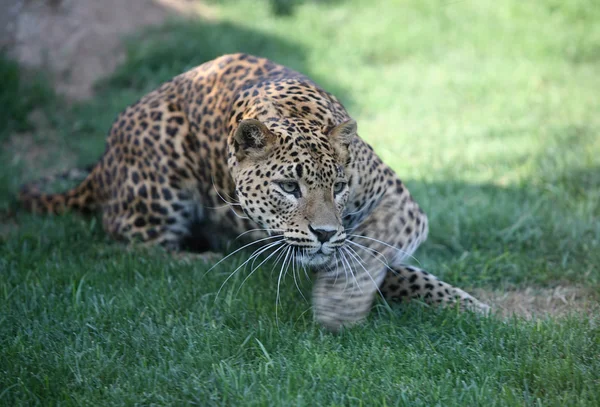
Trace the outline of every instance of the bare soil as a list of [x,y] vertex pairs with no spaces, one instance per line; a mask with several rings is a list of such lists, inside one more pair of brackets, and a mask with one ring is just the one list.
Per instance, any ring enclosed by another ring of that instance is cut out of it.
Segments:
[[591,290],[577,286],[558,286],[554,288],[541,288],[529,287],[524,289],[505,291],[492,291],[478,290],[474,292],[475,296],[492,307],[493,312],[504,317],[518,316],[527,319],[531,319],[549,317],[563,317],[571,314],[590,315],[597,313],[600,309],[597,296]]
[[199,0],[0,0],[0,10],[5,11],[0,14],[0,46],[8,51],[24,66],[47,70],[52,78],[57,91],[72,100],[79,100],[91,97],[94,83],[101,78],[111,73],[124,59],[123,38],[146,27],[160,24],[170,18],[185,18],[200,17],[213,20],[215,14],[214,10]]

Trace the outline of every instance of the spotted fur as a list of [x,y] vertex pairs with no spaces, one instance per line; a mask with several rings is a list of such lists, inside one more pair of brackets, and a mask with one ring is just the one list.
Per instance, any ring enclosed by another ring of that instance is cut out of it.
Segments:
[[356,125],[339,101],[303,75],[265,59],[243,54],[224,56],[177,76],[126,109],[115,121],[109,134],[105,153],[80,185],[64,194],[44,194],[33,184],[22,188],[20,199],[25,207],[37,212],[59,213],[69,210],[101,212],[105,230],[116,239],[142,242],[178,250],[190,245],[202,250],[218,250],[221,244],[245,232],[245,237],[255,241],[272,233],[294,249],[300,263],[317,271],[313,294],[315,319],[333,330],[360,321],[367,314],[378,289],[388,299],[408,299],[418,297],[431,304],[459,303],[477,310],[486,310],[486,306],[463,291],[440,281],[424,271],[403,264],[427,237],[428,219],[398,177],[357,134]]

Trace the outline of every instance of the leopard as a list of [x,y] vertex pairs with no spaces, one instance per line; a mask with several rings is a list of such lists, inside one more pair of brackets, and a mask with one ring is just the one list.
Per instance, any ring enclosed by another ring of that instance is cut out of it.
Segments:
[[428,237],[428,218],[399,177],[358,134],[357,124],[339,100],[306,76],[266,58],[240,53],[221,56],[172,78],[125,109],[112,124],[101,159],[85,172],[79,185],[60,194],[44,191],[39,181],[23,185],[17,197],[25,209],[36,213],[55,214],[75,212],[100,214],[106,234],[119,241],[163,248],[169,251],[221,252],[233,241],[243,235],[244,247],[257,244],[262,254],[285,256],[284,263],[311,270],[313,315],[318,324],[334,332],[364,321],[378,295],[386,301],[419,301],[424,304],[488,313],[490,307],[466,292],[411,264],[414,252]]

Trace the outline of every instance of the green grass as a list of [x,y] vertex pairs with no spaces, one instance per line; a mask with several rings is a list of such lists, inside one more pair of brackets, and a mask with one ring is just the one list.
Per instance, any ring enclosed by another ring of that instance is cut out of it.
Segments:
[[32,130],[33,124],[28,116],[35,108],[44,109],[50,104],[53,98],[51,89],[39,74],[34,74],[30,72],[24,73],[17,64],[0,53],[0,107],[0,142],[5,141],[12,132],[21,132]]
[[[0,142],[17,130],[32,130],[36,148],[48,153],[33,162],[11,143],[3,144],[0,191],[0,403],[5,405],[210,404],[239,405],[487,405],[600,406],[600,332],[598,316],[574,312],[568,317],[532,320],[489,318],[432,310],[418,304],[390,307],[378,303],[365,324],[335,336],[313,325],[310,308],[289,278],[282,286],[282,303],[276,307],[276,279],[266,267],[240,287],[245,275],[232,278],[216,296],[227,275],[242,261],[243,255],[205,275],[208,265],[179,263],[161,254],[128,252],[105,236],[98,221],[72,216],[46,218],[13,211],[18,183],[70,165],[91,163],[103,152],[105,135],[116,113],[143,94],[179,72],[226,52],[243,51],[268,57],[303,72],[340,97],[359,124],[359,132],[401,176],[431,218],[431,238],[416,254],[422,265],[449,282],[468,288],[515,290],[527,287],[584,286],[598,299],[600,295],[600,29],[600,9],[593,0],[527,2],[443,1],[253,1],[219,2],[217,21],[174,22],[129,39],[128,58],[114,75],[98,84],[96,99],[65,108],[39,84],[32,87],[6,59],[0,63],[0,93],[3,103]],[[38,107],[48,114],[50,128],[31,129],[27,114]],[[310,283],[301,287],[309,296]]]

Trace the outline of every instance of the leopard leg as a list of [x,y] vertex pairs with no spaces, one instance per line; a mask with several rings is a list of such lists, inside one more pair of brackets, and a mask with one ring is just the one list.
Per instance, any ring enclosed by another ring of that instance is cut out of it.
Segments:
[[[199,203],[193,199],[193,195],[164,184],[153,183],[150,179],[145,179],[134,186],[125,182],[113,192],[113,198],[103,206],[103,227],[113,238],[133,244],[145,247],[161,246],[172,252],[178,252],[186,248],[187,241],[194,237],[191,230],[194,222],[198,222],[201,215]],[[210,251],[209,242],[204,242],[204,246],[197,251]],[[202,235],[197,239],[202,241]]]
[[370,310],[374,298],[379,286],[385,277],[385,271],[378,267],[367,265],[358,266],[356,261],[348,254],[340,254],[337,261],[333,267],[334,271],[329,273],[319,272],[313,287],[313,308],[315,320],[328,329],[335,332],[339,331],[343,327],[348,327],[364,319]]
[[451,304],[460,302],[462,308],[469,308],[480,311],[487,311],[490,307],[481,303],[465,292],[448,284],[421,270],[403,265],[426,238],[428,233],[428,223],[427,218],[405,188],[401,187],[387,193],[368,217],[353,231],[348,233],[346,244],[340,250],[332,273],[319,273],[313,292],[313,306],[316,320],[334,331],[357,322],[366,316],[377,292],[390,299],[401,297],[407,299],[419,297],[428,302],[439,304]]
[[403,188],[400,197],[394,189],[384,196],[372,213],[355,228],[347,232],[347,238],[344,246],[338,251],[336,260],[331,272],[319,272],[313,290],[313,307],[316,320],[335,332],[343,326],[348,326],[360,321],[367,315],[380,286],[386,277],[386,265],[410,256],[427,234],[427,226],[426,217]]
[[154,214],[150,217],[134,211],[133,213],[122,213],[115,216],[105,212],[103,218],[104,227],[114,238],[128,242],[129,249],[140,250],[150,249],[157,246],[163,247],[172,258],[183,263],[193,263],[199,260],[209,264],[221,259],[223,254],[211,251],[193,252],[185,251],[186,247],[181,244],[190,237],[185,219],[189,216],[182,217],[181,224],[176,225],[172,218]]
[[[426,303],[444,306],[451,306],[458,303],[461,310],[468,309],[473,311],[487,313],[490,308],[462,290],[438,279],[433,275],[421,269],[405,264],[420,244],[426,240],[428,233],[428,223],[427,216],[423,213],[404,187],[402,195],[383,206],[383,213],[387,213],[388,225],[387,229],[380,223],[374,223],[365,231],[376,237],[380,241],[387,241],[391,245],[386,247],[372,240],[371,250],[377,250],[385,256],[385,277],[380,287],[380,294],[387,300],[398,300],[407,301],[413,298],[419,298]],[[392,202],[400,202],[400,206]],[[397,251],[394,255],[392,247]]]
[[404,265],[392,265],[388,270],[385,278],[379,290],[386,300],[405,301],[416,298],[423,300],[427,304],[446,306],[452,306],[456,304],[463,310],[468,309],[476,312],[487,313],[491,307],[479,301],[464,291],[440,280],[431,274],[421,269],[415,267]]

